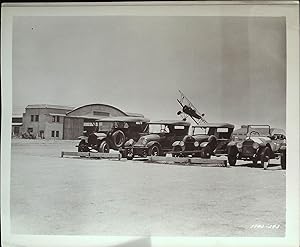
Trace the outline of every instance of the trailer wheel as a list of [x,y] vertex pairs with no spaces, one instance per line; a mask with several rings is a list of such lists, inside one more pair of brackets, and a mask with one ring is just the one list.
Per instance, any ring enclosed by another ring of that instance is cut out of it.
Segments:
[[99,146],[99,150],[98,151],[102,153],[109,153],[109,148],[110,150],[109,145],[106,141],[103,141]]
[[112,139],[113,145],[116,147],[114,148],[118,148],[122,147],[125,142],[126,138],[124,132],[122,130],[118,130],[112,134]]

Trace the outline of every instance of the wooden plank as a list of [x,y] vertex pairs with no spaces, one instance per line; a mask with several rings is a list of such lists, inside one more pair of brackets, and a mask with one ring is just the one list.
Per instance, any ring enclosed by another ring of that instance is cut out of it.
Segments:
[[193,165],[193,163],[200,164],[220,164],[218,163],[224,164],[224,161],[227,161],[224,159],[211,159],[195,158],[190,158],[190,161]]
[[183,157],[173,157],[157,156],[149,156],[149,161],[152,162],[167,162],[184,163],[189,163],[189,158]]
[[109,158],[116,159],[120,159],[121,155],[117,153],[96,153],[90,152],[90,157],[93,158],[104,158],[111,159]]
[[66,151],[62,151],[61,153],[61,157],[66,156],[80,156],[89,157],[89,152],[74,152]]
[[102,153],[84,152],[76,152],[62,151],[61,153],[61,157],[66,156],[86,157],[93,158],[103,158],[112,159],[116,159],[120,160],[121,158],[121,154],[115,153]]
[[179,163],[187,165],[195,166],[210,167],[229,167],[229,164],[226,159],[207,159],[199,158],[179,157],[174,157],[154,156],[149,156],[148,160],[151,162],[171,163]]

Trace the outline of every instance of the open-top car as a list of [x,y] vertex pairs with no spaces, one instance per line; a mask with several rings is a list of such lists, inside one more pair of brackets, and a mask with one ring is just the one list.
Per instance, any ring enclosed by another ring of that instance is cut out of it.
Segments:
[[194,157],[209,158],[213,155],[222,155],[227,154],[227,144],[229,143],[234,127],[234,125],[226,123],[206,123],[198,125],[192,127],[191,135],[187,135],[181,140],[179,140],[173,143],[172,154],[174,156],[186,156],[190,155]]
[[228,147],[228,161],[231,166],[236,164],[237,159],[244,160],[248,160],[252,161],[254,166],[256,166],[258,161],[260,161],[262,165],[270,159],[280,158],[282,169],[286,169],[286,138],[285,131],[282,129],[272,128],[268,125],[247,125],[242,128],[240,132],[244,131],[246,135],[244,139],[240,139],[236,136],[233,135],[232,141],[229,142]]
[[175,141],[180,140],[186,135],[188,134],[190,123],[185,121],[169,120],[163,120],[159,121],[151,122],[148,125],[148,130],[149,134],[141,136],[135,144],[134,140],[130,140],[125,143],[125,151],[127,159],[131,159],[135,156],[143,157],[150,156],[162,156],[171,151],[172,151],[172,145]]
[[137,141],[143,132],[147,130],[147,125],[150,120],[145,118],[139,117],[133,117],[123,116],[121,117],[110,117],[97,120],[95,122],[96,131],[87,135],[87,134],[80,137],[79,136],[80,142],[78,146],[78,152],[87,152],[91,150],[108,153],[110,148],[117,150],[121,150],[127,140],[131,139]]

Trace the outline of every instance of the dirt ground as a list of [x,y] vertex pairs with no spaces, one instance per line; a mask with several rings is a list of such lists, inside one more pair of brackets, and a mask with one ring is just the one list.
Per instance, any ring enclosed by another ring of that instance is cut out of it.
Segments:
[[11,185],[11,225],[13,233],[26,234],[41,234],[78,235],[86,234],[97,235],[179,236],[209,236],[213,237],[248,236],[265,236],[280,237],[285,235],[285,171],[281,169],[277,160],[268,170],[248,167],[246,162],[239,162],[237,167],[207,167],[158,164],[151,164],[141,161],[84,159],[80,158],[60,158],[60,151],[76,151],[75,145],[78,141],[53,141],[12,139]]

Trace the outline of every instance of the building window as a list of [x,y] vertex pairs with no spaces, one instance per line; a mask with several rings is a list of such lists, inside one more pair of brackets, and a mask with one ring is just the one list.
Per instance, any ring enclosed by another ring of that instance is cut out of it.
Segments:
[[93,111],[93,114],[97,116],[108,116],[111,115],[107,112]]
[[56,137],[59,137],[59,131],[56,131]]
[[31,122],[35,121],[34,120],[34,115],[31,115]]
[[35,115],[35,121],[38,122],[39,120],[39,115]]
[[51,137],[55,137],[55,131],[51,131]]
[[60,122],[60,116],[53,116],[52,118],[52,122]]

